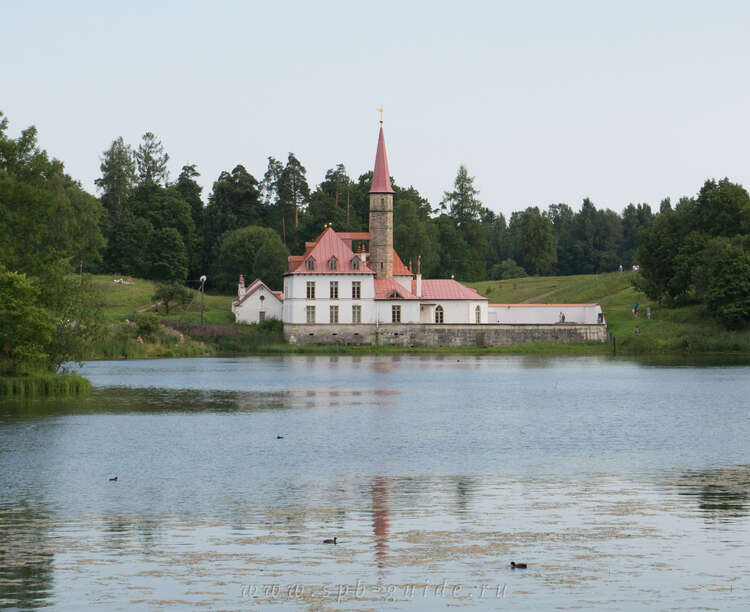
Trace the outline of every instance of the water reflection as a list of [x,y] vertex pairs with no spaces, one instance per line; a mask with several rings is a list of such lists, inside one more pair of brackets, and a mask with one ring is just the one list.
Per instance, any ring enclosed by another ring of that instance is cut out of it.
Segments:
[[680,495],[696,500],[699,509],[707,521],[723,523],[742,518],[748,515],[748,506],[750,499],[750,466],[745,465],[734,467],[720,468],[705,470],[690,470],[681,475],[678,480],[672,483],[677,489]]
[[388,546],[388,538],[390,507],[390,491],[392,482],[390,478],[384,477],[374,477],[371,487],[372,499],[373,528],[375,547],[375,555],[376,563],[379,569],[379,578],[382,580],[385,576],[384,569],[386,565]]
[[24,503],[13,507],[0,505],[0,608],[15,606],[23,608],[33,608],[48,605],[48,600],[53,592],[54,582],[54,555],[52,551],[49,529],[52,513],[46,508],[29,505]]

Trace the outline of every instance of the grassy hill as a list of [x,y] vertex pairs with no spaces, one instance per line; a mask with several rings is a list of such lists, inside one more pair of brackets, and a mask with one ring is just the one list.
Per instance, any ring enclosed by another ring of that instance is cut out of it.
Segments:
[[[726,331],[702,306],[690,306],[672,309],[663,308],[632,288],[633,272],[549,277],[531,277],[498,281],[488,281],[466,284],[473,287],[493,303],[599,303],[604,311],[609,330],[617,338],[617,348],[619,353],[735,353],[750,354],[750,330],[739,332]],[[632,314],[632,307],[637,301],[643,313],[636,321]],[[646,319],[645,312],[648,305],[652,306],[652,320]],[[640,329],[640,335],[636,336],[633,331],[637,325]]]
[[[100,288],[103,300],[105,316],[112,321],[120,321],[126,318],[133,318],[136,314],[154,311],[156,304],[152,298],[157,288],[156,282],[135,278],[130,279],[130,284],[114,283],[115,278],[109,275],[98,275],[93,277],[95,285]],[[211,325],[230,325],[234,323],[234,317],[231,312],[231,303],[233,296],[215,295],[207,294],[203,297],[205,301],[204,322]],[[183,319],[184,323],[191,324],[200,323],[200,292],[192,288],[193,301]],[[178,320],[183,314],[185,307],[181,306],[172,306],[168,320]]]

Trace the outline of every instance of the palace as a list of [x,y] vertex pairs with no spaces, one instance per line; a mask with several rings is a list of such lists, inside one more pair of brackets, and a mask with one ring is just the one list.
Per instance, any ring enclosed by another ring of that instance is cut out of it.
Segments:
[[[365,344],[385,342],[410,346],[515,343],[503,341],[509,333],[493,333],[492,328],[500,325],[565,325],[567,341],[602,341],[604,322],[600,307],[594,304],[518,305],[492,305],[475,290],[452,279],[423,279],[419,259],[415,273],[403,263],[393,246],[393,194],[381,121],[369,200],[369,232],[336,232],[330,225],[312,242],[307,242],[304,255],[289,257],[283,292],[272,291],[259,278],[246,288],[242,275],[232,309],[238,322],[254,323],[273,317],[283,320],[285,336],[288,342]],[[576,323],[597,326],[597,333],[582,333],[574,328]],[[528,341],[556,341],[533,333]]]

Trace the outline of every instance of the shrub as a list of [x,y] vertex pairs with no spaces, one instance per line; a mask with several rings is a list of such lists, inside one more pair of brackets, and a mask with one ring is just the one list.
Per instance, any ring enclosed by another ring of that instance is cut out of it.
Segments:
[[160,320],[157,314],[148,312],[138,315],[136,319],[136,326],[138,335],[145,337],[152,338],[157,333],[160,328]]

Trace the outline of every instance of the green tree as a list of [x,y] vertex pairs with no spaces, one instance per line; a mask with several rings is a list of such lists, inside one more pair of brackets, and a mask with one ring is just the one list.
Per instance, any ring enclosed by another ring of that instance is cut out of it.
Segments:
[[626,268],[630,268],[636,262],[636,252],[640,243],[641,233],[652,225],[654,220],[654,216],[648,204],[638,204],[637,206],[631,203],[624,209],[622,217],[623,237],[623,244],[620,263]]
[[39,289],[34,282],[23,274],[12,272],[0,267],[0,346],[0,369],[14,374],[38,368],[45,368],[48,356],[47,349],[52,337],[54,326],[49,312],[38,305]]
[[437,218],[438,240],[440,247],[440,268],[441,274],[455,277],[459,279],[465,279],[469,277],[471,269],[468,246],[459,232],[453,219],[446,214],[442,214]]
[[726,237],[715,238],[708,243],[704,251],[704,266],[699,277],[703,286],[702,295],[707,310],[720,322],[729,329],[739,329],[746,326],[750,321],[750,235],[731,239]]
[[467,169],[464,165],[460,165],[454,183],[454,188],[451,192],[446,191],[441,202],[441,209],[445,211],[455,220],[457,227],[460,228],[471,221],[479,221],[482,210],[482,204],[477,197],[479,193],[474,186],[474,177],[469,176]]
[[562,203],[550,205],[548,208],[547,215],[552,222],[555,233],[557,248],[557,261],[555,267],[555,273],[561,275],[575,274],[577,270],[575,239],[575,213],[569,205]]
[[162,281],[173,281],[184,282],[187,276],[187,270],[188,262],[184,243],[178,231],[170,226],[154,231],[150,247],[150,272],[148,277],[154,279]]
[[[3,350],[13,369],[33,367],[51,368],[83,354],[85,343],[95,329],[99,319],[90,283],[81,275],[71,276],[71,258],[79,272],[83,263],[97,262],[103,244],[99,223],[103,210],[99,201],[83,191],[78,183],[65,174],[63,164],[49,156],[37,146],[35,128],[27,128],[17,140],[6,136],[7,120],[0,114],[0,225],[0,260],[4,264],[5,286],[0,293],[6,303],[5,321],[0,325],[7,334],[17,334],[16,340],[5,341]],[[25,310],[17,300],[29,300]]]
[[215,279],[214,271],[218,263],[218,244],[224,233],[249,225],[262,225],[264,221],[264,210],[260,197],[257,180],[241,165],[237,165],[231,172],[224,171],[214,183],[204,215],[204,264],[213,272],[209,275]]
[[118,274],[148,278],[150,274],[150,254],[148,249],[153,242],[154,228],[152,224],[144,218],[135,216],[132,212],[127,210],[112,223],[112,229],[106,250],[105,261],[109,271]]
[[404,198],[399,195],[394,202],[394,248],[406,264],[412,263],[412,269],[416,272],[416,264],[421,255],[421,272],[427,278],[437,272],[440,262],[440,256],[437,241],[437,234],[431,219],[421,214],[418,204],[413,200]]
[[731,236],[750,233],[750,197],[745,189],[741,185],[730,182],[727,177],[717,182],[713,180],[707,180],[697,196],[695,206],[695,212],[701,231],[713,236]]
[[102,193],[101,200],[106,210],[112,215],[117,215],[122,211],[123,203],[131,193],[136,181],[136,167],[135,156],[130,146],[126,145],[122,137],[118,137],[102,155],[100,167],[101,177],[95,180],[95,183]]
[[557,257],[556,246],[553,224],[549,218],[541,213],[537,207],[529,207],[511,221],[517,223],[518,241],[523,267],[528,271],[537,274],[547,274],[551,272]]
[[282,239],[287,246],[294,245],[298,242],[297,234],[300,213],[308,204],[310,195],[309,188],[306,178],[306,170],[291,151],[285,166],[278,180],[278,188],[279,204],[282,226]]
[[195,165],[184,165],[177,182],[174,186],[175,190],[179,193],[182,200],[188,204],[193,222],[194,231],[189,246],[189,278],[199,278],[204,269],[203,254],[203,225],[204,205],[201,197],[202,187],[194,180],[200,176],[196,169]]
[[142,138],[142,142],[135,153],[135,159],[137,167],[137,171],[140,184],[147,183],[153,183],[164,186],[168,180],[168,170],[167,165],[169,158],[160,140],[151,132],[146,132]]
[[283,274],[287,271],[289,251],[281,241],[277,235],[269,236],[263,242],[257,251],[255,257],[252,276],[256,278],[260,278],[271,288],[277,290],[281,290],[283,285]]
[[190,302],[192,298],[192,294],[189,289],[177,282],[159,284],[151,300],[159,302],[163,305],[165,315],[169,315],[170,304],[175,303],[183,306]]
[[499,264],[494,265],[491,269],[490,274],[490,278],[493,280],[503,280],[515,278],[519,278],[527,276],[526,272],[522,267],[518,266],[515,260],[509,258],[504,260]]
[[172,228],[178,231],[183,242],[186,256],[188,249],[192,249],[193,239],[195,231],[190,205],[183,199],[179,190],[175,185],[165,188],[147,181],[136,188],[127,203],[127,208],[135,215],[146,220],[157,230]]
[[215,272],[215,286],[223,291],[232,291],[235,287],[240,274],[252,279],[255,272],[272,275],[262,278],[263,281],[273,289],[281,288],[281,277],[286,268],[287,257],[289,253],[274,230],[257,226],[247,226],[227,233],[220,241]]

